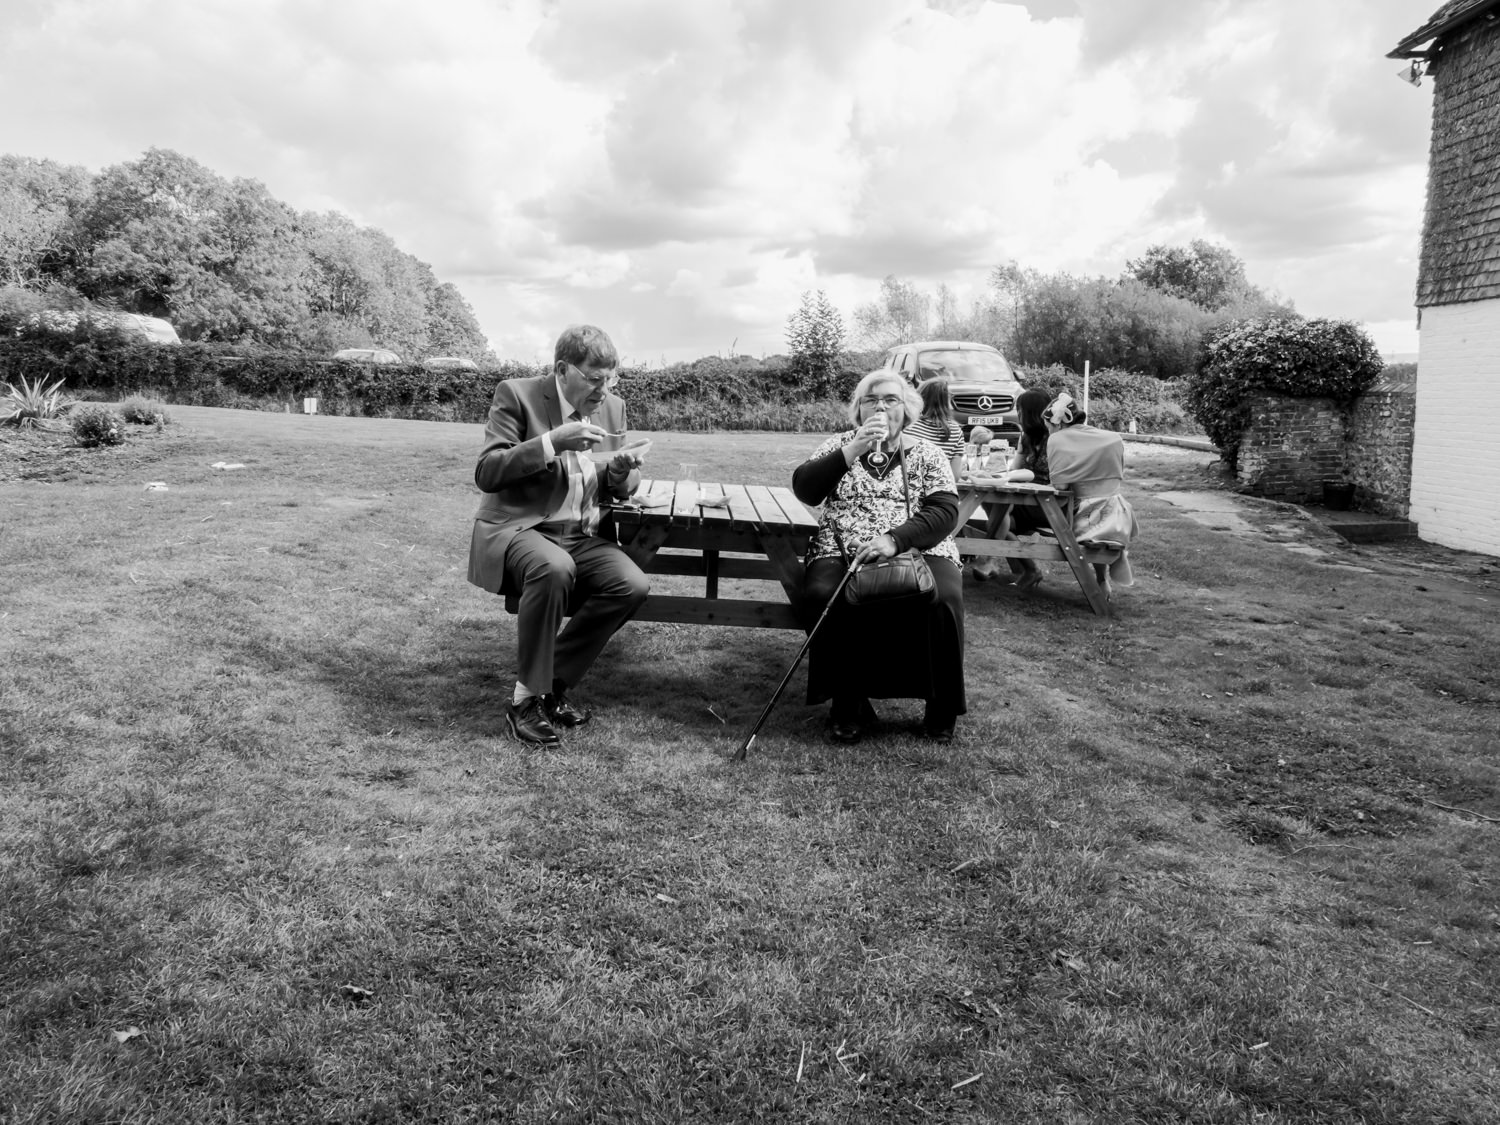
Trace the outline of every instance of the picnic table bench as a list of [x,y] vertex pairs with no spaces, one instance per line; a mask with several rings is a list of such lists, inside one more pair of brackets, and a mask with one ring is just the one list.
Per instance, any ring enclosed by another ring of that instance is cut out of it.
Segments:
[[[615,540],[646,574],[703,578],[701,596],[652,592],[632,620],[759,628],[806,629],[799,611],[806,550],[819,518],[785,487],[674,481],[643,480],[631,500],[607,505],[599,533]],[[1081,546],[1072,533],[1071,497],[1046,485],[967,476],[959,481],[959,546],[962,554],[1067,561],[1095,614],[1108,616],[1111,607],[1094,575],[1093,564],[1112,562],[1120,556],[1119,547]],[[989,539],[983,533],[981,505],[1034,506],[1044,511],[1054,539],[1047,542]],[[720,596],[720,580],[747,579],[779,583],[784,600]],[[518,609],[519,597],[507,594],[504,607],[513,614]]]
[[[1103,617],[1111,614],[1110,601],[1097,581],[1093,565],[1114,563],[1124,551],[1120,545],[1080,545],[1072,530],[1072,496],[1049,485],[1032,482],[1006,482],[997,477],[966,475],[958,481],[960,502],[958,520],[959,548],[962,554],[1067,562],[1092,610]],[[985,537],[982,508],[1037,507],[1045,514],[1052,541],[1032,542],[1014,539],[992,539]],[[977,515],[982,518],[971,525]]]
[[[702,596],[651,593],[633,620],[763,628],[804,629],[803,620],[795,608],[800,602],[807,545],[817,526],[817,515],[796,499],[789,488],[751,485],[643,480],[631,501],[608,504],[599,533],[615,540],[646,574],[702,577]],[[720,579],[752,579],[779,583],[786,597],[782,600],[720,596]],[[515,613],[520,600],[508,594],[505,609]]]

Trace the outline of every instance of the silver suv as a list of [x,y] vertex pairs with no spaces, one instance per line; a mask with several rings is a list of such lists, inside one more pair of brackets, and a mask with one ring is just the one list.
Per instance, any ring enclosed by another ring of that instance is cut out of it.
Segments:
[[985,344],[954,341],[927,341],[895,346],[887,352],[884,367],[897,373],[914,387],[937,377],[948,380],[955,407],[954,417],[962,426],[966,439],[973,426],[984,425],[997,436],[1020,434],[1015,402],[1023,388],[1009,364],[998,350]]

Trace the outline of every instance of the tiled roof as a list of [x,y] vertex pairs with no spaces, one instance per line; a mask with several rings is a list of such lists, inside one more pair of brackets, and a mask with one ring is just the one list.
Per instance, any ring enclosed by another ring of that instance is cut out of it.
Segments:
[[1437,72],[1427,194],[1416,302],[1419,307],[1500,298],[1500,19],[1439,40],[1443,47],[1436,60]]
[[1418,29],[1407,36],[1389,53],[1387,57],[1400,58],[1424,55],[1423,45],[1435,38],[1452,30],[1489,10],[1500,6],[1500,0],[1449,0]]

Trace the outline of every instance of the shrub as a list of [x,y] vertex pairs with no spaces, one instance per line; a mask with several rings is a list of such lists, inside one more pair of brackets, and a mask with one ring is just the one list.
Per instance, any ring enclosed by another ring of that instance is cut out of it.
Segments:
[[1249,423],[1248,397],[1259,390],[1296,398],[1326,398],[1348,404],[1379,377],[1384,366],[1374,342],[1357,324],[1347,321],[1274,317],[1235,321],[1212,333],[1205,342],[1203,358],[1196,372],[1186,380],[1184,404],[1219,448],[1231,469],[1236,467],[1240,440]]
[[149,399],[139,395],[133,395],[120,404],[119,413],[127,423],[164,426],[170,419],[164,404],[154,399]]
[[[1100,428],[1126,432],[1134,419],[1139,431],[1145,433],[1170,433],[1183,427],[1187,416],[1179,401],[1179,385],[1145,374],[1106,368],[1090,373],[1088,402],[1088,422]],[[1065,390],[1081,403],[1083,396],[1083,377],[1060,365],[1052,365],[1044,368],[1019,373],[1020,380],[1027,389],[1040,389],[1053,396]]]
[[23,428],[44,427],[58,418],[72,403],[62,394],[63,383],[60,379],[48,386],[40,376],[32,383],[24,376],[19,379],[19,386],[7,383],[7,399],[0,404],[0,421]]
[[71,417],[71,428],[79,445],[89,447],[120,444],[124,441],[124,422],[114,411],[104,407],[91,405],[79,408]]

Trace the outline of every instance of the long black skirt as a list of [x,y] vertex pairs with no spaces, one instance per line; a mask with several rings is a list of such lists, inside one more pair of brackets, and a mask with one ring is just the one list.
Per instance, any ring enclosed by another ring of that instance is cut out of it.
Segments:
[[[957,716],[966,712],[963,663],[964,645],[964,613],[961,570],[946,558],[926,555],[938,592],[938,600],[930,606],[901,608],[894,606],[850,606],[841,595],[814,637],[809,654],[807,703],[817,704],[835,697],[923,699],[940,711]],[[815,621],[847,569],[838,558],[815,559],[808,568],[804,590],[804,609],[809,624]]]

